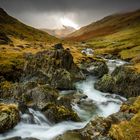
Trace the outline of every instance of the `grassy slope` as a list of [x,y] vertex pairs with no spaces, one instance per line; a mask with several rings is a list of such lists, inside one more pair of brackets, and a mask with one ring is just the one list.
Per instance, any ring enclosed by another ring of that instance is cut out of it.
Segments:
[[[5,71],[9,72],[12,71],[13,67],[20,68],[22,68],[24,62],[23,53],[29,53],[27,52],[35,53],[39,51],[44,50],[51,46],[59,41],[58,39],[48,34],[47,33],[34,28],[26,25],[22,23],[16,19],[8,15],[4,10],[0,8],[0,73],[7,72]],[[6,40],[6,43],[1,43],[1,39],[2,39]],[[12,41],[9,43],[7,40],[7,38]]]
[[34,28],[26,25],[22,23],[16,19],[10,16],[2,9],[0,9],[0,32],[4,33],[9,36],[12,37],[17,38],[21,40],[34,41],[50,42],[56,40],[56,38],[51,36],[48,34],[44,32]]
[[104,18],[101,20],[97,22],[84,27],[70,35],[67,39],[79,41],[85,41],[88,45],[94,49],[96,54],[111,54],[119,56],[121,59],[128,60],[132,60],[135,64],[136,62],[135,67],[140,73],[140,10],[137,10],[137,11],[121,14],[112,15]]
[[83,27],[77,31],[69,35],[68,38],[69,39],[80,41],[87,40],[98,37],[109,35],[117,32],[121,30],[122,29],[127,28],[131,28],[135,26],[140,23],[140,10],[137,10],[137,11],[126,13],[120,14],[116,14],[109,16],[106,17],[98,21],[84,27]]

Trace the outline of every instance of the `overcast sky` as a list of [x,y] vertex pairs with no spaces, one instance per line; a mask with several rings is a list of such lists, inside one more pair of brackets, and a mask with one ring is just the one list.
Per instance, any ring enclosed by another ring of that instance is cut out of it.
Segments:
[[140,0],[0,0],[0,7],[4,8],[9,14],[17,18],[23,22],[29,25],[39,28],[59,28],[64,24],[68,24],[73,26],[76,28],[83,26],[100,19],[104,17],[113,13],[115,13],[135,10],[140,8]]

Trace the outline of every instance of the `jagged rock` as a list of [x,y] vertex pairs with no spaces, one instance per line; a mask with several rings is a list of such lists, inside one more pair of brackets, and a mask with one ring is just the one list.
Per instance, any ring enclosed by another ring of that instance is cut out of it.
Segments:
[[[27,58],[27,62],[24,71],[23,81],[27,79],[29,80],[33,80],[40,79],[38,75],[38,72],[42,72],[44,79],[42,77],[41,80],[44,85],[45,83],[49,84],[55,88],[62,89],[74,89],[74,82],[79,81],[77,80],[82,80],[85,78],[83,74],[78,67],[74,63],[73,58],[70,52],[70,50],[66,49],[58,49],[62,47],[55,47],[55,49],[53,50],[51,50],[40,52]],[[56,46],[61,46],[57,44]]]
[[135,72],[129,65],[127,66],[123,66],[117,67],[111,75],[105,75],[99,80],[95,83],[95,88],[101,91],[106,92],[110,92],[119,94],[126,97],[132,97],[140,95],[140,74]]
[[0,103],[0,133],[1,133],[13,128],[13,127],[17,125],[20,120],[20,116],[19,111],[16,105],[14,104],[6,104]]
[[107,65],[105,61],[103,59],[99,58],[86,58],[86,61],[84,58],[83,63],[82,61],[80,67],[86,75],[87,74],[93,75],[99,78],[103,76],[103,75],[108,73],[109,70]]

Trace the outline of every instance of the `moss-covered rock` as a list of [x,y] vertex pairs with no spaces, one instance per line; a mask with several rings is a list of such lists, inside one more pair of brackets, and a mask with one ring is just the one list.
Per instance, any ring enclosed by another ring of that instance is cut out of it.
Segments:
[[107,74],[105,75],[100,79],[102,80],[99,80],[96,84],[95,82],[95,86],[94,84],[95,88],[101,90],[103,92],[112,92],[113,89],[115,85],[115,81],[113,77],[111,75]]
[[44,78],[43,81],[44,81],[43,84],[47,83],[48,84],[49,84],[55,88],[62,89],[72,89],[74,88],[73,83],[79,80],[83,80],[85,78],[83,74],[74,62],[73,59],[73,58],[69,49],[57,48],[54,49],[40,52],[39,52],[36,54],[29,57],[27,57],[27,62],[26,66],[24,70],[24,74],[23,79],[28,79],[30,80],[35,79],[40,79],[38,72],[41,72]]
[[17,124],[20,120],[20,116],[19,111],[16,105],[14,104],[4,104],[0,103],[0,133],[1,133],[13,128],[13,127],[17,125]]
[[71,109],[69,109],[62,105],[58,105],[50,103],[50,104],[47,105],[43,110],[44,113],[47,118],[52,122],[58,123],[58,122],[71,120],[72,121],[80,121],[80,119],[76,113]]
[[103,75],[108,73],[109,70],[107,65],[105,61],[101,58],[95,58],[97,57],[93,58],[89,57],[84,59],[81,61],[80,67],[83,71],[85,74],[90,74],[95,76],[99,78],[103,76]]
[[0,98],[5,98],[3,99],[7,98],[11,98],[13,95],[14,84],[12,82],[6,81],[4,81],[0,83]]
[[82,138],[89,140],[139,140],[140,138],[140,97],[134,97],[136,98],[131,98],[127,101],[122,104],[120,111],[111,115],[106,118],[100,117],[95,118],[88,123],[83,129],[77,131],[81,134]]
[[106,75],[100,79],[95,83],[95,88],[104,92],[110,92],[119,94],[126,97],[132,97],[140,95],[140,74],[136,72],[132,69],[131,70],[131,66],[127,65],[125,66],[121,66],[116,68],[111,75]]
[[134,113],[133,117],[129,120],[121,121],[120,123],[112,125],[110,130],[109,133],[109,134],[112,139],[119,140],[139,140],[140,138],[140,97],[135,97],[137,98],[133,98],[128,101],[129,102],[124,103],[121,107],[121,111],[125,112]]

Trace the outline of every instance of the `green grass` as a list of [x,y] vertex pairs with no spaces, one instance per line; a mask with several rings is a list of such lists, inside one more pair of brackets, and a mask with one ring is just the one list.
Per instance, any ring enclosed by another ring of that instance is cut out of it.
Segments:
[[138,27],[138,24],[136,27],[123,29],[120,31],[116,33],[103,37],[92,39],[88,41],[88,44],[94,49],[97,54],[103,54],[110,53],[115,54],[119,56],[123,59],[132,59],[140,54],[140,36],[139,38],[140,32],[140,23]]
[[7,36],[21,39],[22,40],[34,41],[34,42],[38,41],[43,42],[52,43],[58,40],[54,37],[48,34],[47,33],[34,28],[26,25],[21,22],[18,20],[10,16],[2,9],[0,9],[0,33],[5,33]]

